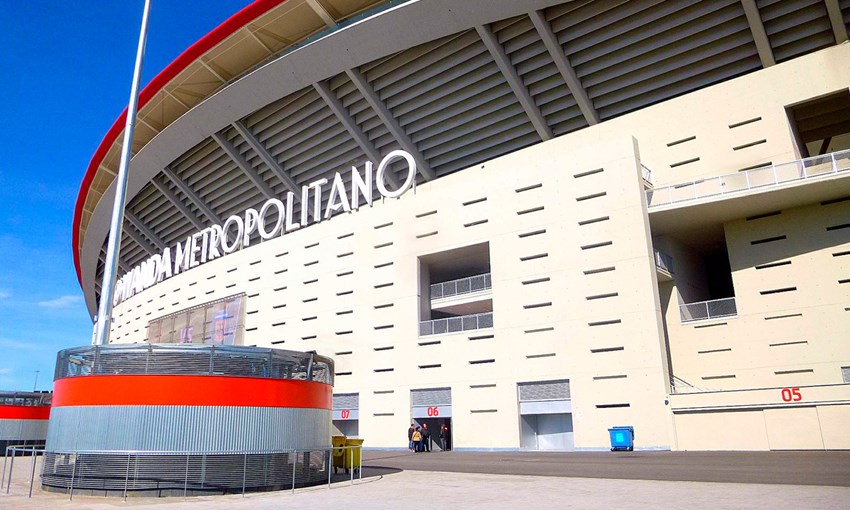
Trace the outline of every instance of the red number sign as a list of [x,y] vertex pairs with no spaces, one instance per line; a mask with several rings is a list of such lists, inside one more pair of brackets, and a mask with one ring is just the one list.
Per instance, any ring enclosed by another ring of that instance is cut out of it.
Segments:
[[348,409],[344,409],[342,410],[341,411],[341,419],[348,419],[350,416],[350,410]]
[[439,416],[439,408],[435,406],[431,406],[433,407],[427,407],[426,412],[428,417],[435,417]]
[[798,401],[802,401],[802,396],[798,387],[793,388],[783,388],[781,391],[781,397],[784,402]]

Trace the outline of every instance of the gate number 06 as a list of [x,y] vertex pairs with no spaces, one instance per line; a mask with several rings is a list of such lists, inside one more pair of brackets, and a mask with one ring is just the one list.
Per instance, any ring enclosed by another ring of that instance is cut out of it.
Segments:
[[439,415],[439,408],[435,406],[430,406],[432,407],[427,407],[426,412],[427,416],[432,417],[440,416]]
[[798,387],[793,388],[783,388],[781,391],[781,397],[784,402],[798,401],[802,401],[802,396]]

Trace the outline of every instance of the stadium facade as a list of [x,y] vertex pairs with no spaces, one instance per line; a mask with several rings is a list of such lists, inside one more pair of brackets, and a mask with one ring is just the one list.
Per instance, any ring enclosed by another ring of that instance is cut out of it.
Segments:
[[[134,146],[111,343],[217,343],[314,351],[335,360],[333,424],[339,432],[364,438],[371,447],[406,447],[405,431],[411,422],[450,426],[452,446],[461,449],[606,449],[611,425],[633,425],[637,449],[850,449],[850,307],[850,0],[728,1],[290,0],[254,2],[186,51],[143,90]],[[97,309],[123,118],[116,120],[85,173],[74,219],[73,253],[89,311]]]

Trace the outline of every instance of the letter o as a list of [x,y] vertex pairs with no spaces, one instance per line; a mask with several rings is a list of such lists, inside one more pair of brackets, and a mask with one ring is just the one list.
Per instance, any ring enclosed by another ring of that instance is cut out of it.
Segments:
[[[285,216],[285,208],[283,202],[278,199],[272,198],[265,202],[259,212],[257,227],[260,237],[264,240],[268,240],[274,237],[280,232]],[[271,206],[277,207],[278,211],[278,217],[276,222],[270,232],[266,232],[265,227],[266,221],[265,217]]]
[[[396,198],[400,196],[412,186],[417,172],[416,163],[412,155],[405,151],[401,150],[394,150],[385,156],[380,163],[377,170],[376,179],[376,184],[378,189],[382,196],[389,198]],[[408,174],[403,184],[396,191],[389,191],[386,186],[384,175],[390,163],[399,158],[406,159],[408,166]]]
[[[222,226],[222,233],[221,244],[223,252],[227,254],[231,253],[240,247],[244,231],[244,223],[241,217],[233,215],[226,220]],[[228,245],[228,232],[232,224],[237,224],[236,238],[232,245]]]

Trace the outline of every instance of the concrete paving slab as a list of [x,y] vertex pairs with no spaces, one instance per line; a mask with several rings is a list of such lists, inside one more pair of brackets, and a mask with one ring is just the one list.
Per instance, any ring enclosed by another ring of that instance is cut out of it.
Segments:
[[364,468],[364,479],[355,483],[337,482],[329,489],[327,485],[273,493],[182,498],[129,498],[125,503],[119,498],[75,496],[72,502],[67,495],[35,491],[31,499],[27,497],[30,470],[29,458],[16,466],[10,493],[0,492],[0,509],[26,510],[41,509],[59,510],[68,509],[106,510],[110,509],[211,510],[270,510],[284,507],[381,510],[403,508],[407,510],[449,508],[461,510],[532,508],[543,510],[571,508],[594,509],[629,508],[634,509],[681,508],[696,509],[846,509],[850,500],[850,488],[806,485],[689,482],[516,475]]

